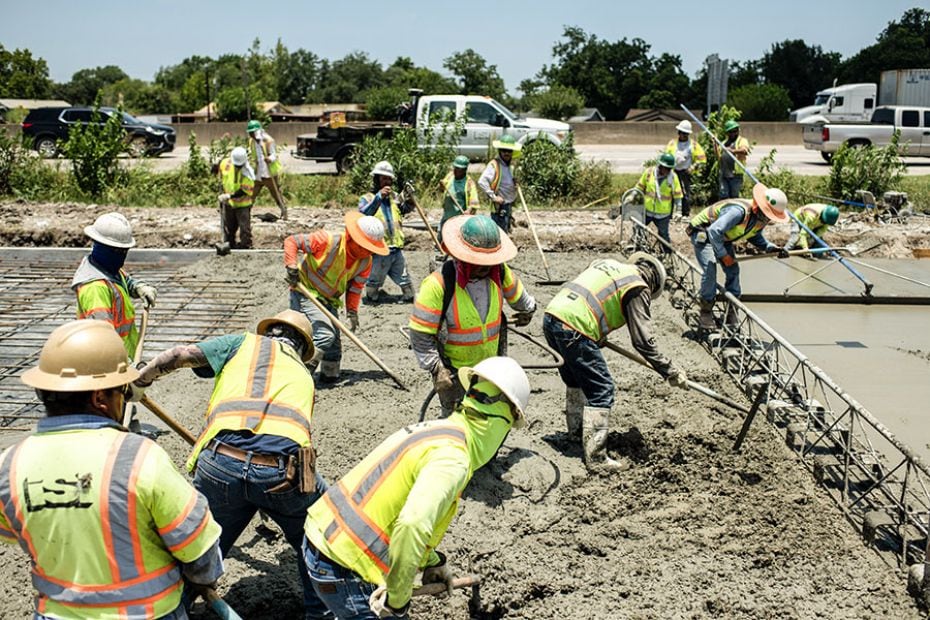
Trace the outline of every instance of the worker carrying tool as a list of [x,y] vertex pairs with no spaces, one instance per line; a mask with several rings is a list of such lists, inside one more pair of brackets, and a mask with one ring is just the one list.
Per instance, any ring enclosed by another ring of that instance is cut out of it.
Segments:
[[478,187],[482,190],[491,202],[491,217],[503,231],[510,234],[513,220],[512,215],[513,205],[517,198],[517,182],[513,175],[513,161],[518,155],[522,148],[511,134],[503,134],[499,139],[492,142],[493,147],[498,150],[498,155],[488,163],[477,183]]
[[[712,330],[716,327],[712,310],[716,297],[716,265],[721,263],[725,276],[725,290],[739,299],[741,293],[738,264],[735,257],[734,243],[745,240],[766,253],[778,253],[778,258],[786,258],[788,254],[786,250],[772,243],[765,238],[762,231],[770,223],[786,223],[789,219],[787,198],[782,190],[758,183],[754,186],[752,201],[738,198],[721,200],[707,207],[692,218],[687,230],[693,245],[697,261],[703,271],[700,288],[700,329]],[[728,325],[736,324],[736,315],[729,311],[725,320]]]
[[451,171],[440,181],[440,188],[443,193],[443,211],[439,227],[439,240],[442,241],[442,229],[446,221],[455,216],[465,214],[475,215],[479,206],[477,184],[467,173],[469,161],[467,156],[460,155],[454,158]]
[[[252,245],[251,222],[251,211],[257,191],[255,173],[249,164],[247,150],[242,147],[234,147],[229,157],[222,159],[218,168],[224,193],[218,195],[219,207],[221,211],[225,238],[231,248],[250,249]],[[240,242],[236,242],[236,233],[239,232]]]
[[694,170],[706,163],[706,153],[700,143],[692,137],[692,126],[690,121],[684,119],[676,126],[677,134],[677,139],[673,139],[668,142],[665,152],[673,156],[675,163],[675,172],[679,179],[682,188],[681,217],[686,218],[690,216],[692,177]]
[[250,139],[256,163],[255,169],[256,177],[254,198],[256,199],[262,188],[267,187],[280,211],[282,219],[287,220],[288,214],[283,195],[280,190],[279,177],[282,165],[278,158],[275,140],[262,127],[261,121],[251,119],[247,124],[247,134]]
[[84,257],[74,275],[71,285],[77,296],[77,318],[100,320],[109,323],[121,338],[130,360],[135,354],[139,339],[139,333],[135,324],[135,308],[130,298],[142,299],[146,307],[154,307],[157,296],[157,288],[129,275],[123,268],[129,249],[136,246],[129,221],[120,213],[113,212],[99,216],[92,225],[84,227],[84,232],[93,242],[90,254]]
[[725,150],[722,153],[720,148],[715,142],[715,149],[719,162],[719,199],[739,198],[743,183],[743,173],[738,171],[734,159],[745,166],[751,146],[748,140],[740,135],[740,126],[737,120],[727,120],[724,126],[726,137],[723,146]]
[[[381,221],[372,216],[365,216],[356,211],[347,213],[344,218],[345,228],[342,233],[333,233],[322,230],[307,234],[293,234],[284,239],[284,261],[288,282],[292,288],[290,294],[290,309],[302,312],[311,322],[315,353],[308,366],[312,374],[320,366],[320,382],[333,383],[339,379],[342,352],[340,331],[318,307],[292,287],[301,282],[335,317],[343,303],[341,297],[345,297],[346,317],[353,332],[359,328],[358,312],[363,288],[371,272],[372,255],[388,256],[389,251],[384,242],[384,227]],[[304,256],[298,267],[299,252]]]
[[413,187],[406,188],[399,194],[393,191],[393,185],[395,178],[393,167],[388,161],[381,161],[375,164],[371,172],[373,186],[371,191],[362,195],[359,200],[359,210],[363,215],[376,217],[382,222],[385,230],[384,241],[390,252],[384,256],[374,255],[371,272],[365,287],[365,301],[369,303],[377,303],[383,295],[381,287],[388,275],[401,289],[403,302],[412,302],[415,295],[403,250],[405,239],[402,223],[403,216],[414,209],[409,192]]
[[[792,220],[792,227],[789,239],[783,248],[787,251],[798,249],[809,249],[810,234],[802,228],[799,222],[808,228],[816,235],[822,238],[831,226],[835,225],[839,217],[839,210],[837,206],[817,203],[810,203],[800,207],[793,212],[797,220]],[[820,254],[825,258],[830,258],[825,254]]]
[[558,370],[566,387],[565,415],[569,437],[582,442],[585,463],[589,470],[623,471],[631,466],[627,459],[613,459],[607,455],[609,416],[615,402],[616,387],[600,349],[610,333],[624,325],[628,327],[632,345],[662,377],[675,387],[687,388],[686,372],[675,366],[658,349],[651,333],[651,301],[662,294],[666,277],[665,268],[657,258],[642,252],[636,252],[625,263],[612,259],[597,259],[573,280],[562,287],[546,308],[542,325],[547,342],[566,360]]
[[452,259],[446,262],[422,282],[408,323],[411,343],[420,367],[430,372],[441,404],[443,415],[448,417],[464,393],[464,386],[459,383],[457,370],[503,353],[501,333],[506,327],[503,309],[505,299],[515,312],[515,326],[528,325],[536,308],[536,300],[525,289],[521,280],[505,263],[517,255],[517,247],[488,215],[461,215],[448,220],[443,229],[444,245]]
[[[134,385],[138,389],[148,388],[155,380],[181,368],[191,368],[198,377],[215,379],[215,386],[207,409],[205,427],[198,437],[187,463],[188,470],[194,472],[194,486],[205,495],[222,531],[219,548],[225,558],[257,511],[261,511],[278,524],[300,558],[302,539],[302,525],[308,508],[326,490],[326,484],[315,469],[315,454],[311,444],[311,427],[314,404],[314,383],[304,363],[313,356],[314,348],[310,322],[304,314],[293,310],[286,310],[258,322],[256,332],[222,336],[194,344],[178,346],[160,353],[144,367]],[[297,564],[303,586],[305,611],[308,617],[323,617],[325,610],[311,587],[303,563]]]
[[[658,158],[656,166],[644,170],[635,188],[643,193],[645,210],[645,224],[654,223],[661,238],[670,244],[669,227],[672,214],[676,208],[680,208],[683,194],[678,176],[672,172],[675,165],[675,157],[668,153],[661,153]],[[663,252],[667,250],[663,245]]]
[[18,542],[31,558],[36,618],[132,619],[188,618],[181,599],[190,585],[212,587],[224,571],[219,548],[220,527],[213,518],[205,498],[175,468],[168,454],[156,443],[121,427],[126,389],[139,373],[134,369],[118,335],[103,321],[77,320],[55,328],[42,348],[37,366],[24,372],[22,382],[35,389],[47,412],[34,433],[0,455],[0,539]]
[[451,593],[453,574],[445,556],[436,550],[456,514],[459,500],[473,473],[492,459],[512,428],[524,427],[530,388],[526,374],[515,360],[505,357],[493,357],[459,371],[461,382],[468,387],[466,395],[449,418],[408,426],[390,436],[324,494],[308,511],[305,527],[305,559],[314,588],[327,607],[338,618],[368,619],[381,618],[406,618],[416,573],[422,570],[422,583],[444,583]]

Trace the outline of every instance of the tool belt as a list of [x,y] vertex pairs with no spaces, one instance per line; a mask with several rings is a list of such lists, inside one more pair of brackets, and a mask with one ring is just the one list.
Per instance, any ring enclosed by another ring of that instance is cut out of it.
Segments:
[[271,492],[279,492],[294,486],[298,486],[301,493],[306,494],[313,492],[316,488],[315,471],[316,453],[312,446],[301,447],[295,455],[269,455],[242,450],[226,444],[215,439],[207,444],[206,449],[240,461],[271,467],[278,467],[283,465],[285,469],[285,480],[280,484],[267,490]]

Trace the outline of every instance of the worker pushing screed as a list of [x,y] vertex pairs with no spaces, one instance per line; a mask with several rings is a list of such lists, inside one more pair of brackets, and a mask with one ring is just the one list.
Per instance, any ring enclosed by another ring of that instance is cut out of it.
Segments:
[[[307,234],[296,234],[286,237],[284,243],[284,261],[288,282],[292,288],[290,292],[290,308],[304,313],[311,322],[313,339],[316,352],[307,365],[311,372],[320,367],[320,382],[333,383],[339,379],[342,354],[340,331],[321,310],[294,287],[300,283],[336,317],[345,297],[346,315],[352,331],[357,331],[360,325],[358,314],[363,288],[372,270],[372,255],[388,256],[389,251],[384,241],[384,227],[381,221],[372,216],[366,216],[356,211],[347,213],[344,218],[345,228],[340,234],[322,230]],[[298,265],[299,253],[304,256]]]
[[585,464],[592,471],[623,471],[631,466],[627,459],[613,459],[607,455],[609,416],[615,403],[616,387],[600,348],[612,331],[627,325],[633,346],[663,378],[675,387],[687,388],[687,375],[659,351],[651,332],[651,301],[661,295],[666,277],[665,269],[658,259],[648,254],[640,252],[632,255],[627,264],[613,259],[596,259],[589,267],[561,289],[547,306],[543,322],[543,330],[547,341],[565,360],[558,372],[566,386],[565,413],[568,433],[571,439],[582,442]]
[[168,454],[152,440],[130,433],[121,425],[126,388],[138,377],[116,332],[103,321],[81,320],[64,324],[53,331],[41,351],[38,364],[22,375],[22,382],[35,389],[47,412],[34,433],[0,455],[0,539],[18,543],[31,557],[36,619],[65,618],[144,620],[150,618],[187,619],[183,601],[192,588],[212,587],[224,571],[219,547],[220,529],[204,498],[175,468]]
[[525,372],[511,357],[490,357],[473,367],[462,367],[458,373],[467,393],[449,418],[411,425],[391,435],[333,486],[309,509],[305,525],[305,559],[314,589],[335,617],[357,619],[406,618],[416,575],[422,570],[422,583],[443,583],[450,594],[455,584],[452,569],[444,555],[436,550],[457,512],[459,500],[473,473],[492,459],[511,429],[525,426],[530,388]]
[[[259,509],[278,524],[300,558],[303,522],[308,507],[326,490],[326,484],[315,470],[315,454],[311,444],[311,426],[314,403],[314,383],[304,363],[314,355],[310,321],[301,312],[286,310],[258,322],[256,332],[222,336],[191,345],[182,345],[162,352],[143,368],[134,385],[143,390],[157,379],[181,368],[191,368],[199,377],[216,379],[207,412],[205,427],[197,439],[186,467],[194,473],[194,484],[206,497],[218,523],[222,526],[220,549],[224,558]],[[323,617],[325,609],[310,585],[304,564],[298,561],[306,617]]]
[[799,207],[794,213],[795,219],[792,223],[791,234],[785,246],[786,250],[790,251],[796,248],[808,250],[810,236],[807,231],[809,228],[817,237],[822,237],[831,227],[837,223],[839,216],[839,210],[837,206],[817,203],[811,203]]

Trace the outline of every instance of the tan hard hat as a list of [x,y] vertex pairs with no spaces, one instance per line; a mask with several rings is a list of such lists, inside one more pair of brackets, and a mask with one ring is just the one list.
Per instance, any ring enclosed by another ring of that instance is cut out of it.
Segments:
[[40,353],[38,366],[30,369],[22,375],[21,380],[27,385],[41,390],[59,392],[80,392],[107,389],[126,385],[139,377],[139,373],[130,363],[122,340],[109,323],[90,319],[70,321],[56,328],[49,336]]
[[306,344],[306,348],[302,357],[305,362],[314,356],[315,349],[312,336],[312,325],[304,313],[289,309],[280,312],[272,317],[265,318],[258,323],[256,331],[260,335],[264,335],[273,324],[283,324],[294,328],[303,338]]

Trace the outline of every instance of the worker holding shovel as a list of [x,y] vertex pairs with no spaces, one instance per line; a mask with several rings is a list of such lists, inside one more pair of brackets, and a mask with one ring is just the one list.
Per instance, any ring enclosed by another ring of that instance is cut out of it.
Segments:
[[451,171],[440,181],[440,187],[443,192],[443,211],[439,226],[439,240],[442,241],[442,228],[447,220],[458,215],[469,214],[474,216],[479,206],[478,191],[476,182],[466,174],[469,163],[468,156],[460,155],[454,159]]
[[269,191],[280,210],[281,219],[287,220],[288,216],[287,209],[280,189],[279,178],[282,166],[277,154],[276,144],[272,136],[263,129],[260,120],[250,120],[247,124],[247,133],[252,144],[256,164],[255,195],[256,200],[262,187],[268,187]]
[[513,221],[512,212],[514,203],[517,199],[517,184],[513,174],[513,161],[521,151],[521,147],[512,135],[504,134],[497,140],[493,141],[493,147],[497,149],[498,155],[488,163],[477,183],[479,187],[492,203],[491,217],[503,231],[509,234],[511,230]]
[[[218,197],[221,220],[226,242],[230,248],[247,249],[252,248],[251,219],[251,211],[257,191],[254,171],[249,164],[246,149],[242,147],[234,147],[229,156],[219,163],[218,169],[221,179],[223,191]],[[237,231],[240,241],[236,242]]]

